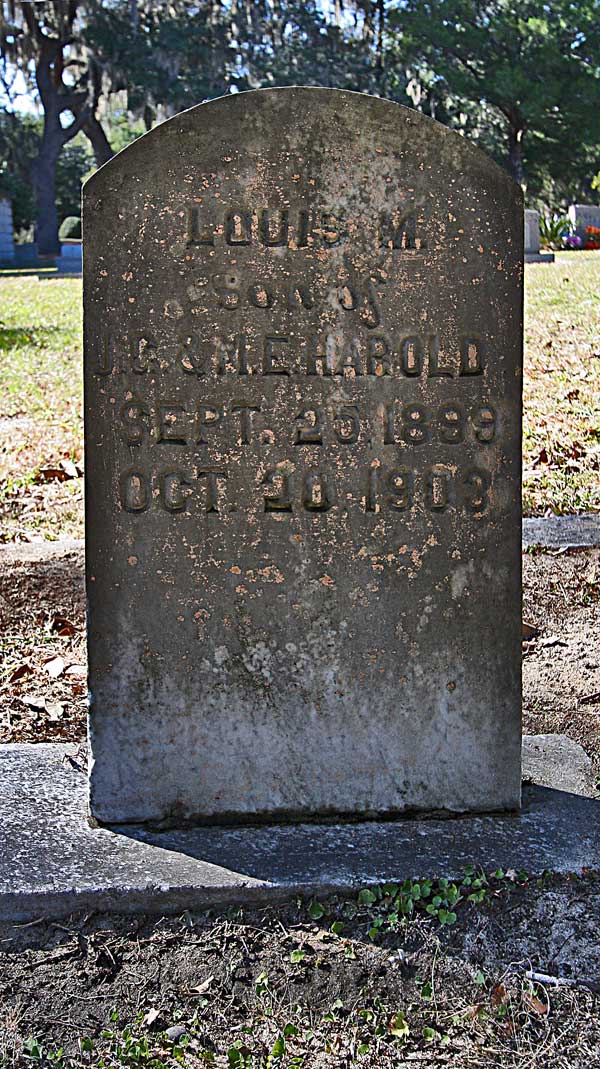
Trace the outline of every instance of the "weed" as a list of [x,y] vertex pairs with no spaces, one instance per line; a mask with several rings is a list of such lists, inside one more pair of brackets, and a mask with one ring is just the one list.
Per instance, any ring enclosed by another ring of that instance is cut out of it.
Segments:
[[[490,879],[496,884],[520,882],[526,882],[528,878],[526,873],[505,872],[500,868],[489,876],[472,865],[467,867],[462,877],[455,881],[445,878],[408,879],[402,882],[388,882],[378,886],[360,889],[356,899],[346,901],[340,910],[346,920],[367,920],[369,938],[375,942],[384,932],[395,932],[418,914],[431,916],[443,926],[452,926],[457,920],[457,908],[462,904],[482,905],[492,892]],[[314,899],[307,909],[313,920],[327,915],[325,908],[320,902],[316,911]],[[330,925],[330,931],[338,934],[343,931],[343,921],[337,920]],[[351,943],[345,942],[345,956],[351,959],[354,955]]]
[[42,1041],[31,1036],[23,1042],[22,1049],[22,1054],[33,1063],[37,1062],[60,1066],[63,1059],[64,1053],[62,1047],[54,1051],[47,1048],[43,1045]]
[[[285,1035],[281,1034],[275,1041],[270,1050],[252,1051],[241,1041],[236,1041],[227,1052],[227,1062],[229,1069],[285,1069],[301,1069],[304,1065],[304,1057],[300,1055],[286,1057],[287,1049]],[[288,1026],[288,1035],[292,1034]]]

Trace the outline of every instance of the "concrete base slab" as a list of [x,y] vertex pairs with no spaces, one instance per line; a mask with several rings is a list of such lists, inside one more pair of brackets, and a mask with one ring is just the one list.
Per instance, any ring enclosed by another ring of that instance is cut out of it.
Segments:
[[[0,922],[23,922],[40,916],[60,916],[76,910],[170,913],[235,903],[270,902],[294,896],[342,892],[394,878],[430,875],[459,876],[470,862],[490,871],[500,866],[538,872],[546,869],[563,872],[600,867],[600,800],[572,792],[587,786],[585,753],[574,743],[539,736],[525,744],[525,780],[536,777],[547,785],[525,785],[521,815],[314,825],[308,824],[234,828],[196,828],[156,833],[136,826],[92,829],[86,818],[87,782],[84,751],[58,744],[0,746]],[[543,754],[550,747],[553,759],[544,763]],[[565,772],[573,767],[573,780]]]
[[524,259],[525,263],[551,263],[555,262],[555,256],[553,252],[547,253],[535,252],[527,253],[524,254]]
[[0,545],[0,563],[4,565],[16,563],[51,564],[70,556],[73,560],[73,572],[83,571],[85,550],[85,543],[83,539],[61,539],[55,541],[43,540],[26,543],[25,542],[7,543]]
[[578,515],[572,515],[523,518],[522,544],[524,548],[535,546],[559,549],[600,547],[600,513],[585,513]]

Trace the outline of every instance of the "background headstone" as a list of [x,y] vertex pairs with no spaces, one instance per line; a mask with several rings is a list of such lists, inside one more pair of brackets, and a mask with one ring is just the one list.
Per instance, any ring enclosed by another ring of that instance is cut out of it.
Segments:
[[62,273],[77,274],[81,273],[82,269],[82,244],[81,240],[71,239],[61,241],[61,253],[56,262],[57,270]]
[[572,204],[568,210],[568,216],[577,234],[585,239],[586,235],[586,228],[590,226],[596,228],[600,228],[600,206],[577,204]]
[[532,209],[525,209],[524,214],[524,258],[526,263],[537,262],[554,262],[555,258],[554,253],[550,252],[540,253],[540,213]]
[[87,564],[90,675],[91,811],[101,821],[183,820],[220,821],[430,810],[492,810],[518,807],[520,798],[520,427],[523,230],[522,194],[507,174],[463,138],[415,112],[381,100],[334,90],[294,88],[241,94],[202,105],[168,121],[129,147],[89,179],[84,194]]
[[29,242],[15,245],[15,268],[27,268],[40,266],[37,249],[37,243],[33,242]]
[[538,211],[530,209],[525,209],[524,214],[524,231],[525,229],[524,242],[525,254],[537,254],[540,250],[540,233],[539,229],[540,215]]
[[12,206],[11,201],[7,198],[0,198],[0,263],[12,263],[14,259],[14,240],[13,229]]

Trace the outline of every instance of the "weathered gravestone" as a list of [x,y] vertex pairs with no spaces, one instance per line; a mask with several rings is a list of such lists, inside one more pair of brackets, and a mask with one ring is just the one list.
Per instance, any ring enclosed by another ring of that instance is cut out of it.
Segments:
[[587,227],[596,228],[600,228],[600,206],[596,205],[574,204],[568,208],[568,217],[576,233],[585,240],[591,236],[587,232]]
[[256,92],[213,101],[176,116],[125,150],[87,182],[84,196],[87,534],[90,680],[91,812],[103,822],[167,818],[218,821],[430,810],[466,811],[515,808],[520,799],[520,430],[523,210],[520,192],[507,175],[465,140],[415,112],[381,100],[333,90],[295,88]]
[[537,210],[525,209],[524,214],[524,260],[526,263],[549,262],[554,262],[555,257],[553,252],[540,252],[540,214]]
[[9,198],[0,197],[0,263],[13,263],[15,249],[13,229],[12,202]]

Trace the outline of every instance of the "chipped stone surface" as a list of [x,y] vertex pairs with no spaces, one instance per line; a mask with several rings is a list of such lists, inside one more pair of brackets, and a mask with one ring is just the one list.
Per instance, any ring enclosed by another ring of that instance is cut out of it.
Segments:
[[159,126],[94,174],[84,193],[87,560],[91,710],[91,809],[98,821],[244,821],[341,814],[368,816],[414,810],[495,810],[518,808],[520,796],[520,423],[523,225],[521,194],[508,176],[467,141],[417,113],[384,101],[336,90],[286,89],[249,93],[204,104]]
[[361,886],[412,876],[459,876],[471,862],[489,872],[500,867],[538,873],[547,870],[565,873],[600,868],[600,800],[575,795],[569,782],[557,790],[552,781],[552,765],[539,771],[551,787],[524,786],[522,814],[339,824],[303,824],[237,828],[205,827],[158,833],[132,825],[92,829],[86,819],[87,788],[84,755],[63,744],[21,744],[0,746],[0,922],[64,915],[75,910],[113,910],[123,912],[177,912],[235,903],[272,902],[293,896],[355,891]]

